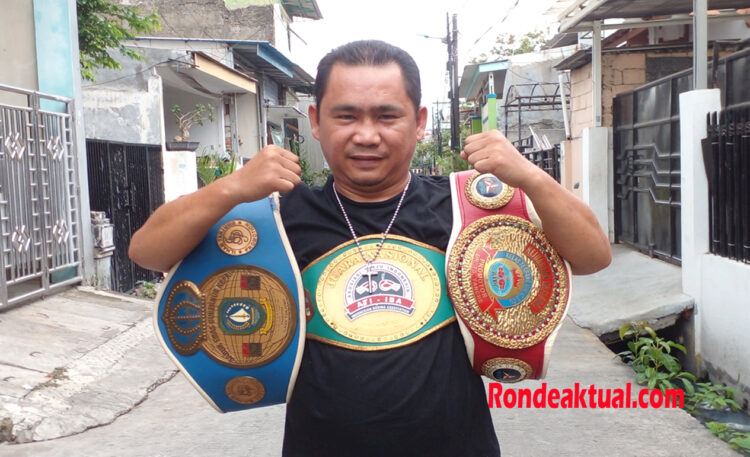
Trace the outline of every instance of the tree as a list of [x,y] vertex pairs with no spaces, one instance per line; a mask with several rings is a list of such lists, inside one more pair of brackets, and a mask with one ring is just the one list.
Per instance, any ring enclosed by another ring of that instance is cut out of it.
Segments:
[[[546,41],[544,32],[537,30],[523,34],[517,40],[517,36],[511,33],[502,33],[497,36],[495,41],[495,45],[490,52],[490,56],[502,58],[509,56],[539,51],[541,47]],[[488,60],[487,54],[481,54],[478,58],[474,59],[473,63],[482,63]]]
[[120,65],[110,54],[110,49],[116,49],[123,55],[129,58],[140,60],[144,59],[138,52],[123,45],[122,41],[135,38],[136,34],[150,33],[161,29],[156,11],[152,11],[149,15],[143,16],[133,7],[116,5],[106,0],[77,0],[77,10],[81,74],[82,78],[91,81],[95,81],[93,70],[100,68],[121,69]]

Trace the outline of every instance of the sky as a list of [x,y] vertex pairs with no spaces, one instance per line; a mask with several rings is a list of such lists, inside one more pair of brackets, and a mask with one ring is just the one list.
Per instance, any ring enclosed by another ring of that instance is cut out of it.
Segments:
[[448,83],[446,71],[447,46],[440,40],[447,35],[446,13],[457,13],[458,37],[459,75],[470,59],[490,50],[497,35],[501,33],[523,34],[538,29],[545,29],[553,19],[542,15],[557,0],[317,0],[323,19],[315,21],[301,21],[297,18],[291,28],[308,44],[301,50],[292,49],[294,61],[314,77],[318,61],[331,49],[347,42],[362,39],[379,39],[403,48],[413,56],[420,68],[423,94],[422,105],[429,106],[436,101],[447,101]]

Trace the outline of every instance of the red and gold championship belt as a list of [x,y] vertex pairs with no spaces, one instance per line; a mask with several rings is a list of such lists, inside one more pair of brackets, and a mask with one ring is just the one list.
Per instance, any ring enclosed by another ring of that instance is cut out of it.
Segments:
[[550,244],[541,229],[541,222],[530,201],[522,191],[505,184],[492,174],[483,174],[471,170],[450,175],[454,223],[448,248],[446,271],[448,293],[454,305],[469,358],[476,372],[496,381],[515,382],[525,379],[539,379],[545,376],[550,350],[566,313],[571,291],[571,275],[569,267]]

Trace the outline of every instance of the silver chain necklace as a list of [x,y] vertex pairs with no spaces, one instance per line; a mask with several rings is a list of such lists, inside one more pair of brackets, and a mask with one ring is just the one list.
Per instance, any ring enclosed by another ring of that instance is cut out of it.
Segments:
[[372,279],[371,264],[377,259],[389,232],[399,212],[411,181],[411,172],[409,172],[408,179],[393,215],[378,244],[375,254],[369,258],[364,253],[362,247],[351,222],[339,196],[335,183],[333,183],[333,190],[340,209],[358,249],[361,258],[365,261],[368,280],[368,291],[372,294]]

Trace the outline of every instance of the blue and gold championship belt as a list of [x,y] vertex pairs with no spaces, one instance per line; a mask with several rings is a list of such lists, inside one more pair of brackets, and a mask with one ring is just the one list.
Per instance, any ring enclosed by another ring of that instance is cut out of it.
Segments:
[[304,309],[300,274],[280,218],[277,193],[262,200],[238,205],[215,224],[200,244],[169,273],[155,309],[154,322],[157,336],[168,355],[205,399],[220,412],[236,411],[286,402],[290,398],[302,355],[305,335]]
[[469,358],[476,373],[500,382],[517,382],[524,379],[540,379],[545,375],[553,342],[566,314],[571,291],[571,275],[568,264],[558,255],[541,230],[541,222],[530,201],[521,190],[506,185],[493,175],[469,171],[450,174],[454,220],[446,265],[448,289],[456,311]]
[[[444,327],[455,320],[455,314],[447,295],[443,271],[445,260],[444,252],[426,244],[399,235],[389,235],[376,260],[368,267],[353,241],[342,244],[313,261],[302,272],[305,293],[307,318],[307,338],[336,346],[359,351],[376,351],[409,345]],[[381,235],[371,235],[359,238],[364,256],[374,257]]]

